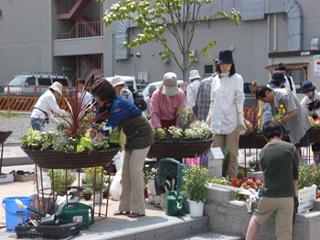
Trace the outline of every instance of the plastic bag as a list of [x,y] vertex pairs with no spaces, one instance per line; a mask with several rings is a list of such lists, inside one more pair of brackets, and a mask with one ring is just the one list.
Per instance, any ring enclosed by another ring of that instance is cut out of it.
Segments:
[[121,170],[123,165],[123,152],[119,151],[114,157],[113,160],[117,171]]
[[116,201],[120,200],[120,196],[122,192],[121,177],[122,179],[122,169],[120,169],[116,174],[113,179],[110,188],[110,195],[112,199]]
[[112,199],[116,201],[120,200],[120,196],[122,192],[122,188],[121,181],[122,175],[123,157],[123,152],[120,152],[120,151],[115,155],[114,160],[113,158],[117,171],[112,181],[110,188],[110,195]]

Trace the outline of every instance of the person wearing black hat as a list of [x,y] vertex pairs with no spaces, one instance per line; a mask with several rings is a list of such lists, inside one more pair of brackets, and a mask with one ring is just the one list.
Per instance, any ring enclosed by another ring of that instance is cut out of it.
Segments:
[[301,104],[305,109],[308,113],[308,115],[316,119],[320,118],[320,93],[316,91],[316,87],[313,85],[311,81],[307,80],[305,80],[302,84],[302,89],[301,87],[302,93],[306,94],[304,95],[306,96],[302,99]]
[[[232,52],[229,50],[224,50],[219,52],[219,56],[217,68],[217,74],[213,77],[210,98],[210,106],[207,118],[207,121],[210,125],[211,130],[214,135],[214,140],[213,147],[220,147],[222,150],[228,147],[231,151],[231,155],[227,172],[227,175],[234,177],[237,176],[237,163],[240,132],[246,131],[245,122],[243,115],[244,96],[243,87],[243,81],[242,76],[236,73],[235,66],[233,59]],[[209,175],[211,175],[211,170],[209,165]]]
[[285,88],[293,94],[296,95],[296,87],[293,79],[292,76],[287,75],[287,69],[285,64],[281,63],[280,63],[276,66],[275,71],[283,73],[285,78],[285,85],[284,83]]

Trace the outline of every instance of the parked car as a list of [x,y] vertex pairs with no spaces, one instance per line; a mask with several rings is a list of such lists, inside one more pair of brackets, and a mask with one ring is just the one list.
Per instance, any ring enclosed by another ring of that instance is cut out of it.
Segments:
[[[117,75],[114,76],[120,77],[126,84],[126,86],[131,92],[135,92],[139,89],[137,89],[137,84],[134,76]],[[112,76],[108,77],[105,77],[106,80],[110,81],[112,78]]]
[[17,74],[7,85],[4,89],[4,94],[14,95],[29,96],[39,96],[45,92],[52,83],[57,81],[61,83],[65,87],[71,87],[71,83],[68,77],[60,75],[54,74],[31,73],[29,74]]

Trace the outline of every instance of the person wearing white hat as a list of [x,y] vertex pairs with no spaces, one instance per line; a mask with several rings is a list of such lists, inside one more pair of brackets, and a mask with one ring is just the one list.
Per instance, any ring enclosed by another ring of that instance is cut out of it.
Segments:
[[61,117],[63,117],[67,115],[67,113],[59,107],[57,101],[62,95],[62,89],[63,89],[62,85],[58,82],[54,82],[48,89],[44,94],[42,94],[34,106],[31,115],[31,125],[33,129],[33,130],[44,131],[44,125],[49,122],[49,116],[54,119],[53,114],[55,114]]
[[189,109],[193,109],[196,99],[200,84],[200,78],[201,78],[199,73],[198,70],[191,70],[190,73],[189,79],[190,83],[187,88],[187,98],[186,96],[187,102],[187,106]]
[[132,103],[134,102],[134,100],[133,95],[131,91],[125,87],[125,81],[122,80],[121,77],[117,76],[115,76],[111,78],[108,78],[108,80],[115,89],[116,91],[117,96],[120,96],[126,99]]
[[171,126],[178,126],[178,118],[180,110],[184,109],[186,106],[185,93],[177,86],[177,78],[176,74],[172,72],[169,72],[164,75],[163,79],[163,83],[161,87],[154,92],[151,98],[150,103],[151,120],[151,124],[153,128],[168,128]]

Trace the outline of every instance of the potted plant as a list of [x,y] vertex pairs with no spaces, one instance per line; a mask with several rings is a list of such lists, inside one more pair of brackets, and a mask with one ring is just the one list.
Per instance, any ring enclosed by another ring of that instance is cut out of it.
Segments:
[[104,175],[104,171],[103,167],[95,167],[97,168],[91,167],[93,168],[86,168],[84,171],[83,183],[87,185],[88,186],[92,186],[94,194],[94,202],[97,203],[101,203],[103,197],[102,195],[102,191],[106,188]]
[[67,172],[67,182],[66,179],[66,171],[63,169],[57,169],[53,170],[49,170],[48,173],[49,179],[50,177],[51,186],[57,194],[62,195],[66,194],[66,190],[68,186],[71,186],[74,182],[76,178],[76,177],[75,173],[69,170]]
[[92,194],[92,190],[88,188],[87,188],[83,190],[83,195],[85,200],[87,201],[91,200]]
[[203,216],[204,202],[206,201],[208,193],[207,185],[208,179],[208,170],[205,168],[197,166],[193,167],[185,170],[184,177],[184,189],[186,193],[189,200],[190,211],[191,217],[198,217]]

